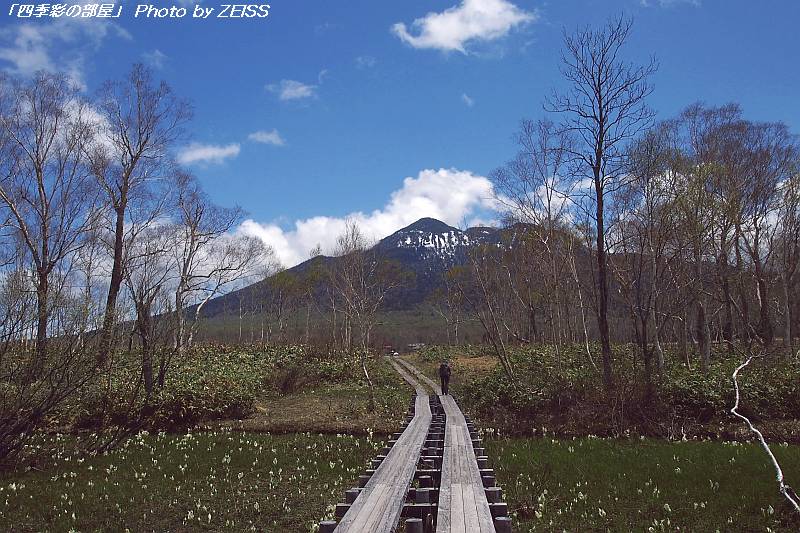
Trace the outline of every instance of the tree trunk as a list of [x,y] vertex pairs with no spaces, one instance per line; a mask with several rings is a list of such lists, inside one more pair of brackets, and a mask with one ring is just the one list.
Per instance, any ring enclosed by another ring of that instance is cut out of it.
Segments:
[[[630,309],[630,319],[633,338],[631,342],[641,351],[644,358],[644,355],[643,341],[639,331],[639,318],[632,306]],[[637,367],[637,350],[632,350],[632,367],[635,374]]]
[[306,312],[305,329],[304,338],[304,342],[307,346],[309,344],[310,332],[310,317],[311,305],[310,300],[307,305]]
[[574,251],[572,247],[572,243],[570,240],[570,265],[577,292],[580,310],[580,315],[584,339],[585,349],[589,360],[593,367],[597,370],[597,366],[591,353],[586,316],[586,311],[582,296],[582,293],[576,265]]
[[654,350],[656,357],[657,368],[659,375],[663,375],[665,368],[665,362],[664,353],[660,341],[660,337],[657,316],[657,307],[655,302],[651,308],[652,312],[653,336]]
[[763,274],[763,267],[760,259],[754,261],[754,270],[756,278],[756,289],[759,306],[759,332],[764,346],[768,346],[772,343],[774,336],[774,330],[771,319],[769,309],[769,293],[767,284]]
[[42,368],[47,357],[48,334],[47,330],[49,319],[49,283],[48,274],[44,271],[40,269],[38,273],[37,286],[37,317],[36,340],[35,346],[36,356],[32,369],[34,376]]
[[154,390],[154,382],[152,348],[150,341],[150,335],[149,332],[142,335],[142,370],[147,402],[150,399]]
[[645,371],[645,376],[646,380],[645,385],[645,396],[648,401],[653,397],[652,361],[652,353],[649,348],[648,337],[648,320],[646,316],[642,316],[641,319],[641,336],[640,340]]
[[538,340],[539,335],[537,326],[536,317],[536,309],[532,304],[529,308],[528,316],[529,322],[529,338],[533,340]]
[[374,385],[368,370],[367,363],[368,352],[367,347],[369,340],[369,331],[367,327],[362,324],[361,327],[361,350],[360,359],[363,372],[369,388],[369,393],[368,408],[371,413],[375,410]]
[[790,282],[786,273],[784,272],[781,276],[781,284],[783,292],[784,316],[784,327],[783,340],[785,351],[785,358],[787,363],[791,363],[794,358],[794,351],[792,335],[792,318],[789,291],[789,286]]
[[[742,337],[745,339],[746,345],[749,349],[751,340],[750,323],[749,302],[745,293],[741,280],[738,285],[738,290],[741,303],[741,307]],[[740,230],[737,224],[734,239],[734,245],[736,260],[736,270],[741,276],[745,269],[742,258],[740,242]]]
[[728,273],[727,254],[724,250],[721,255],[720,279],[723,296],[723,302],[725,313],[724,318],[725,322],[722,328],[723,337],[727,342],[729,355],[734,354],[734,330],[733,319],[732,302],[729,279]]
[[658,305],[660,292],[657,287],[659,282],[657,257],[653,243],[654,239],[652,229],[649,229],[647,233],[649,248],[651,259],[651,296],[650,294],[651,301],[650,308],[653,332],[653,341],[656,358],[657,369],[659,376],[662,376],[665,368],[664,354],[660,342],[658,316]]
[[600,336],[602,353],[603,378],[605,389],[610,390],[613,386],[612,355],[610,343],[610,338],[608,320],[608,297],[607,264],[605,248],[603,191],[599,169],[595,169],[595,186],[597,198],[596,221],[597,234],[596,238],[597,252],[598,286],[599,293],[598,302],[598,324]]
[[697,311],[696,315],[697,323],[697,332],[701,363],[701,369],[703,373],[708,373],[710,366],[710,332],[706,316],[706,312],[704,304],[700,298],[697,299]]
[[238,325],[238,343],[242,345],[242,335],[243,319],[242,304],[240,300],[239,305],[239,311],[238,318],[239,318]]
[[696,332],[698,339],[698,346],[700,354],[701,366],[702,373],[708,373],[710,366],[710,353],[711,337],[706,310],[704,292],[704,275],[701,251],[699,242],[695,242],[693,253],[695,265],[695,275],[698,285],[697,289]]
[[185,321],[183,306],[183,291],[182,287],[179,287],[175,295],[175,299],[176,307],[175,311],[176,315],[176,320],[174,340],[174,351],[179,357],[183,353]]
[[337,319],[335,301],[333,298],[331,302],[332,306],[332,318],[331,322],[332,326],[331,332],[334,348],[337,343]]
[[114,250],[112,270],[105,311],[98,355],[98,363],[105,363],[113,344],[113,332],[116,320],[116,305],[118,296],[123,280],[123,267],[122,263],[123,257],[124,222],[126,203],[126,195],[124,191],[120,203],[116,210]]
[[202,310],[206,303],[211,300],[215,293],[210,292],[198,305],[195,311],[194,319],[192,323],[189,328],[189,336],[188,334],[186,345],[191,348],[193,344],[194,336],[198,326]]
[[681,354],[687,368],[691,368],[691,365],[689,349],[689,336],[688,315],[685,308],[684,308],[681,320],[681,329],[680,344]]

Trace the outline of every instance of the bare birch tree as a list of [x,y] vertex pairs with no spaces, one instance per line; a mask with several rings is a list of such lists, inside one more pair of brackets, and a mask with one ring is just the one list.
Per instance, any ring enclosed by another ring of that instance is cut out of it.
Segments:
[[358,343],[360,362],[365,379],[370,388],[370,403],[374,402],[373,393],[373,383],[367,367],[368,350],[370,345],[371,334],[377,319],[377,314],[389,293],[404,284],[406,280],[398,265],[382,258],[370,251],[369,243],[355,221],[348,221],[345,230],[338,238],[334,254],[337,259],[328,273],[328,279],[336,295],[342,303],[341,308],[347,320],[354,325],[358,333]]
[[[181,355],[185,347],[191,344],[204,307],[210,300],[248,276],[252,275],[257,267],[272,263],[273,251],[258,238],[229,234],[241,221],[244,212],[239,208],[224,208],[212,203],[193,178],[184,175],[180,178],[177,205],[175,240],[173,247],[178,279],[174,295],[175,299],[175,316],[174,350],[177,355]],[[196,298],[192,313],[192,321],[187,331],[186,324],[188,297]]]
[[9,222],[15,237],[23,245],[19,248],[32,263],[37,301],[36,362],[31,368],[34,372],[46,358],[53,298],[52,276],[60,269],[69,270],[69,261],[73,253],[83,245],[83,239],[94,223],[96,205],[84,153],[93,136],[93,126],[86,118],[87,106],[66,76],[39,73],[29,82],[5,80],[2,87],[3,108],[0,114],[0,124],[3,147],[2,161],[3,171],[0,180],[0,201],[9,215]]
[[632,27],[632,20],[620,16],[598,30],[586,28],[564,37],[565,50],[562,55],[562,74],[570,87],[562,92],[555,92],[545,105],[545,109],[563,116],[561,129],[575,138],[570,153],[573,175],[579,179],[589,178],[593,186],[593,194],[589,196],[596,230],[597,302],[597,315],[602,351],[603,380],[607,389],[613,385],[612,358],[608,319],[609,298],[606,235],[606,208],[624,179],[628,142],[651,124],[653,113],[646,105],[646,100],[653,90],[648,79],[658,69],[654,59],[644,66],[633,65],[625,61],[621,56]]
[[177,97],[165,82],[155,83],[150,72],[144,65],[135,65],[125,80],[114,82],[107,82],[99,92],[96,103],[101,127],[100,138],[91,152],[92,170],[110,208],[113,225],[112,265],[105,309],[98,360],[104,361],[112,348],[117,309],[116,303],[124,278],[124,259],[127,223],[139,204],[148,202],[154,185],[175,175],[175,169],[169,154],[175,143],[182,137],[184,127],[191,116],[191,109],[185,101]]
[[[149,228],[132,243],[132,247],[127,252],[125,266],[125,279],[135,310],[134,331],[138,336],[140,343],[142,377],[145,394],[145,404],[148,405],[155,389],[154,356],[156,341],[156,331],[159,320],[156,316],[160,310],[159,305],[167,296],[166,286],[174,272],[174,262],[169,251],[173,242],[170,234],[175,228],[167,225],[158,225]],[[159,364],[158,368],[163,368],[163,364]]]
[[[568,179],[566,166],[570,148],[570,137],[549,120],[523,121],[517,139],[520,149],[517,158],[493,172],[492,177],[495,187],[497,200],[506,209],[506,218],[512,223],[517,223],[514,250],[516,261],[512,261],[515,270],[523,270],[512,276],[509,268],[509,281],[518,300],[526,309],[531,327],[528,338],[532,340],[536,337],[535,317],[537,301],[547,310],[551,340],[557,352],[565,339],[564,333],[567,310],[565,306],[566,283],[570,281],[566,256],[570,231],[565,231],[571,218],[569,197],[575,184]],[[544,292],[537,298],[535,286]]]

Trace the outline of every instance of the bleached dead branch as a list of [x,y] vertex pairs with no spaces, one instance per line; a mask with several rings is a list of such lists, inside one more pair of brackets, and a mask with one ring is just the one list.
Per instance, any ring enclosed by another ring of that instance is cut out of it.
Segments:
[[740,391],[738,379],[739,372],[750,364],[756,355],[749,354],[744,362],[737,367],[732,376],[735,389],[735,402],[730,411],[732,414],[745,422],[749,428],[757,437],[761,446],[769,457],[776,472],[776,480],[778,484],[780,493],[787,499],[796,512],[800,513],[800,502],[798,502],[797,496],[791,487],[785,483],[784,474],[778,462],[769,445],[760,430],[756,428],[749,418],[738,412],[740,401]]

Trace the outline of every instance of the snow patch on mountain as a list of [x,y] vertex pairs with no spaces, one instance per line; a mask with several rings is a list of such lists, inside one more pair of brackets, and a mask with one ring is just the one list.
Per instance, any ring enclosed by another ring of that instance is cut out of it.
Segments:
[[402,254],[407,259],[413,258],[418,261],[429,262],[437,259],[450,266],[463,262],[469,249],[479,245],[497,240],[497,229],[484,227],[473,228],[463,231],[431,218],[423,218],[411,225],[398,231],[384,239],[378,244],[378,248],[391,255]]

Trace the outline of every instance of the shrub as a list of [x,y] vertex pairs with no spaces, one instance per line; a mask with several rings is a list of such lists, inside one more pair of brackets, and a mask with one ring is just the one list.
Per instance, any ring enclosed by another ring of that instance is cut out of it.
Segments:
[[[485,424],[503,426],[506,431],[521,432],[536,425],[559,426],[569,432],[614,434],[628,429],[647,434],[660,434],[671,420],[684,420],[699,424],[715,422],[736,422],[729,413],[734,401],[734,390],[731,375],[741,360],[717,352],[709,374],[703,375],[698,368],[689,368],[676,362],[668,366],[663,376],[653,375],[654,394],[647,396],[641,361],[634,362],[635,350],[634,346],[615,346],[614,368],[617,384],[613,394],[607,394],[603,387],[601,374],[588,361],[584,351],[580,346],[561,348],[557,354],[552,346],[536,346],[512,347],[510,351],[516,378],[516,385],[509,384],[498,364],[491,372],[461,385],[459,394],[466,407],[484,420]],[[741,412],[755,420],[790,420],[800,418],[800,364],[788,365],[777,359],[758,359],[740,374]],[[426,357],[440,357],[449,351],[428,347]],[[668,362],[679,360],[668,356]]]

